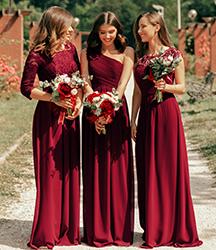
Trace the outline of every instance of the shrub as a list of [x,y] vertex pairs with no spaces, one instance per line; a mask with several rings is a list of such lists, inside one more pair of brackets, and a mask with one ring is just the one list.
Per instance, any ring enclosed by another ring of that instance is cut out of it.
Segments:
[[0,56],[0,96],[5,93],[12,93],[10,92],[18,91],[19,87],[20,79],[19,73],[17,71],[17,65],[15,64],[9,64],[9,58],[8,58],[5,56]]

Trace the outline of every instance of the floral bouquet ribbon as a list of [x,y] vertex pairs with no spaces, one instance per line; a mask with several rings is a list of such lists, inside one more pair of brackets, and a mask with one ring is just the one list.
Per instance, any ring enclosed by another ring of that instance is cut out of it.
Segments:
[[[112,122],[115,112],[115,111],[119,110],[119,109],[122,104],[122,100],[120,98],[119,100],[118,92],[113,87],[112,92],[105,92],[99,93],[101,92],[96,91],[88,95],[85,99],[83,103],[83,106],[87,107],[89,109],[89,113],[87,115],[87,119],[92,123],[93,123],[98,120],[105,121],[107,121],[104,123],[108,124]],[[101,132],[102,134],[106,134],[106,129],[104,128]]]

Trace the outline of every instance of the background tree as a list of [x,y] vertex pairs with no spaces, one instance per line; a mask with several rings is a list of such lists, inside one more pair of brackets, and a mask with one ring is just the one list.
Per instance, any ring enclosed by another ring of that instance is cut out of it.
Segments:
[[216,17],[216,5],[214,2],[214,0],[207,0],[209,1],[203,0],[193,0],[187,1],[189,0],[184,0],[182,4],[182,13],[185,18],[183,20],[183,24],[187,24],[185,23],[189,21],[189,19],[187,15],[189,11],[189,10],[194,9],[197,11],[197,16],[195,20],[195,21],[199,22],[203,22],[202,16],[203,17]]
[[47,1],[41,0],[29,0],[30,4],[36,7],[38,7],[42,9],[43,10],[48,9],[46,8],[56,5],[64,8],[68,8],[67,7],[70,1],[68,0],[60,0],[62,1],[56,0],[45,0]]
[[[2,7],[3,8],[5,9],[9,7],[9,1],[7,0],[0,0],[0,11]],[[12,3],[12,6],[13,8],[16,7],[15,3]]]
[[[70,11],[72,14],[80,19],[80,23],[78,29],[82,31],[89,31],[96,16],[101,12],[110,10],[117,14],[124,27],[125,34],[128,38],[129,43],[133,45],[132,27],[134,20],[138,14],[153,9],[152,4],[157,4],[164,7],[164,18],[165,20],[175,45],[177,45],[178,38],[177,35],[177,0],[129,0],[60,0],[62,1],[56,0],[15,0],[13,1],[19,9],[26,8],[31,9],[32,12],[31,17],[26,18],[28,22],[30,20],[38,21],[42,11],[51,6],[56,5],[63,7]],[[216,16],[216,5],[214,4],[214,0],[181,0],[182,26],[187,26],[188,22],[191,22],[188,17],[189,10],[194,9],[198,12],[195,22],[203,22],[202,17],[212,16]],[[8,0],[0,0],[2,9],[8,7]]]

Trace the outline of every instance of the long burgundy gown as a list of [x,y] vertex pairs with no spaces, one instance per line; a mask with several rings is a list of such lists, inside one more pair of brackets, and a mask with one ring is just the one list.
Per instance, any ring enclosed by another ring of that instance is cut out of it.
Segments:
[[[38,101],[34,115],[33,126],[33,147],[36,187],[37,191],[34,218],[31,236],[28,246],[36,250],[41,246],[46,246],[51,249],[56,245],[75,245],[79,244],[79,228],[80,186],[80,156],[79,139],[80,141],[79,127],[79,117],[73,121],[65,119],[63,125],[57,121],[62,109],[53,103],[44,101]],[[71,74],[79,69],[79,64],[75,47],[70,43],[66,50],[59,52],[52,58],[31,51],[29,54],[25,64],[21,85],[21,93],[31,100],[30,96],[36,73],[41,81],[54,79],[57,74]]]
[[[90,124],[86,117],[86,110],[84,110],[83,121],[83,184],[84,200],[83,207],[84,219],[84,240],[88,245],[99,247],[110,245],[127,246],[132,244],[133,238],[133,197],[134,199],[133,190],[133,172],[132,149],[130,133],[130,128],[128,110],[125,97],[124,99],[123,106],[117,111],[112,123],[106,126],[106,135],[98,135],[95,129],[94,124]],[[88,55],[89,69],[89,73],[93,76],[92,85],[93,89],[99,91],[109,91],[117,87],[123,67],[121,63],[116,60],[102,54]]]
[[[188,161],[184,133],[179,106],[173,94],[167,93],[163,93],[163,102],[152,101],[155,93],[154,83],[144,77],[150,60],[151,56],[146,55],[139,60],[135,68],[135,79],[141,91],[142,97],[141,105],[138,120],[136,146],[136,162],[138,182],[138,197],[140,224],[144,231],[143,237],[144,241],[143,247],[150,248],[158,246],[192,247],[201,245],[202,243],[198,238],[190,190],[188,166]],[[174,48],[169,48],[161,56],[165,57],[181,53]],[[171,78],[171,85],[174,81],[174,72],[165,77]]]

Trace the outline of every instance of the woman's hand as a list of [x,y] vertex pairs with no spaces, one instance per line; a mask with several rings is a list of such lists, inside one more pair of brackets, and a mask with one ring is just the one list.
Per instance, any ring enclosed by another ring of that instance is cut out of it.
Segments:
[[131,135],[132,139],[136,142],[136,140],[137,128],[135,123],[132,123],[131,126]]
[[70,98],[66,98],[58,101],[51,101],[57,105],[66,109],[71,108],[72,104]]
[[102,131],[105,131],[105,122],[104,124],[102,120],[101,122],[99,118],[98,120],[95,121],[95,129],[98,134],[101,134]]
[[66,119],[73,120],[80,115],[81,110],[82,106],[82,102],[78,97],[76,100],[76,106],[75,104],[74,110],[72,114],[67,116]]
[[110,116],[104,117],[106,116],[100,116],[95,122],[95,128],[98,134],[104,133],[105,135],[105,125],[110,123]]
[[163,90],[163,92],[166,88],[166,83],[164,79],[160,79],[156,81],[154,81],[155,85],[155,88],[159,90]]
[[84,85],[84,87],[83,91],[86,96],[87,96],[92,93],[94,92],[91,86],[87,81]]

